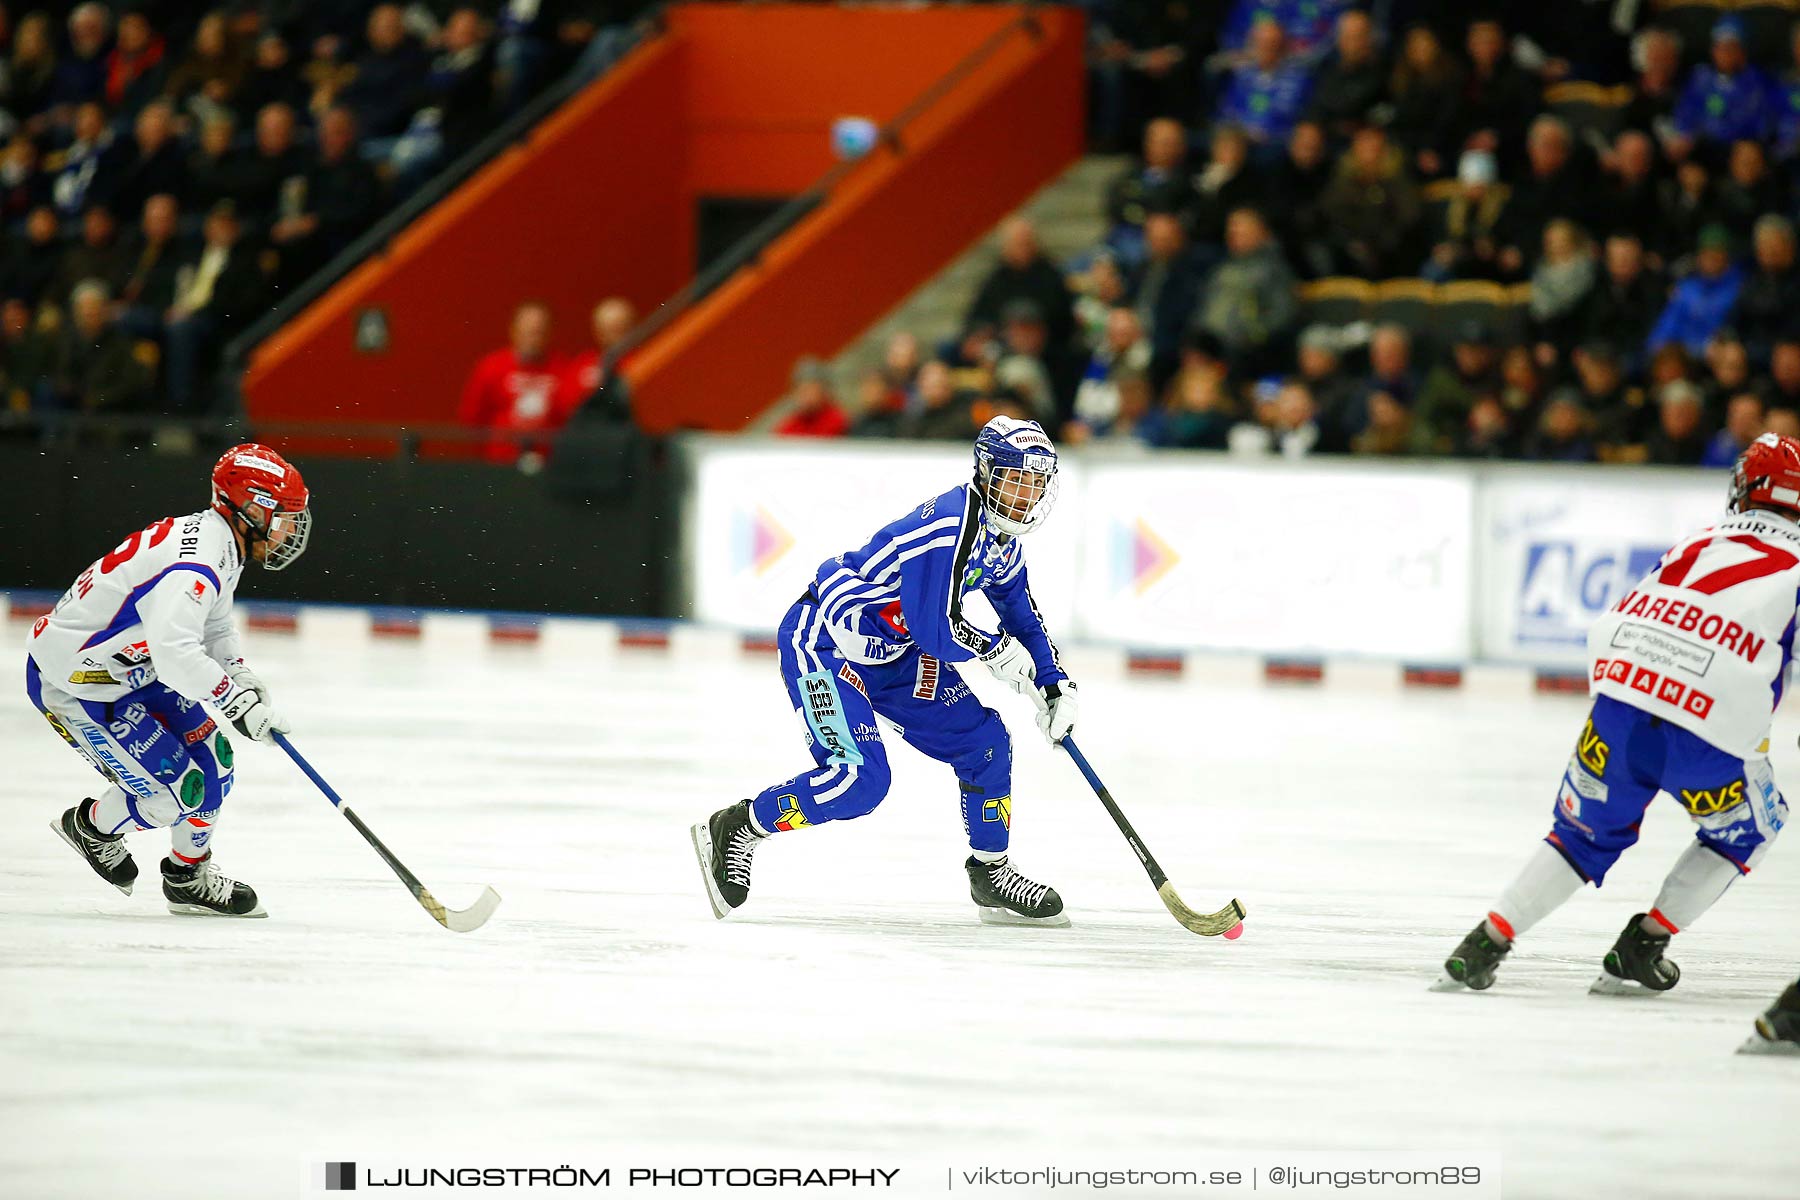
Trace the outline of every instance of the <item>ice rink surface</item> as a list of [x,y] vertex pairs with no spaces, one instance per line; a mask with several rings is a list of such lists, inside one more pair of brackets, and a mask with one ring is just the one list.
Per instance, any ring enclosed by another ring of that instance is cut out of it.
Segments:
[[[1207,684],[1093,672],[1084,678],[1081,743],[1192,906],[1209,910],[1238,895],[1251,914],[1242,940],[1201,939],[1176,926],[1073,767],[1038,738],[1024,699],[992,697],[1016,733],[1015,862],[1062,892],[1075,924],[1064,931],[983,927],[968,900],[954,782],[946,769],[896,745],[894,791],[870,818],[780,837],[760,851],[751,905],[727,923],[712,919],[688,844],[688,824],[808,763],[769,655],[568,654],[554,646],[440,648],[355,637],[323,650],[285,635],[250,635],[249,654],[294,724],[294,742],[443,900],[462,906],[489,882],[505,899],[492,924],[466,937],[438,929],[278,751],[239,746],[238,782],[214,841],[221,867],[257,886],[271,918],[237,923],[168,916],[155,883],[163,834],[133,837],[143,876],[129,899],[101,885],[46,826],[96,779],[14,691],[0,706],[9,861],[0,878],[0,1192],[10,1197],[308,1196],[309,1164],[452,1147],[489,1162],[532,1147],[546,1166],[621,1152],[704,1165],[751,1153],[1077,1166],[1083,1152],[1138,1152],[1204,1169],[1209,1152],[1398,1149],[1499,1151],[1509,1196],[1794,1197],[1800,1172],[1800,1061],[1733,1057],[1754,1016],[1800,968],[1800,847],[1784,846],[1675,947],[1682,985],[1650,1001],[1588,997],[1600,956],[1692,835],[1685,815],[1665,797],[1602,893],[1584,892],[1524,941],[1488,994],[1430,994],[1441,961],[1540,838],[1585,706],[1579,698]],[[1800,791],[1793,724],[1779,724],[1777,775]]]

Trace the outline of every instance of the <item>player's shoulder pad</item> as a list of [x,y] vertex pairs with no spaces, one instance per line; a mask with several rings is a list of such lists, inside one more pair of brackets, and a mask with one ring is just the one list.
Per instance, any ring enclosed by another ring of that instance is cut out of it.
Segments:
[[914,519],[922,523],[928,523],[948,517],[962,518],[969,500],[969,489],[967,484],[959,484],[927,500],[912,513]]
[[178,560],[203,565],[221,576],[238,565],[239,554],[236,541],[226,520],[212,509],[206,509],[177,519],[176,531],[178,542],[176,556]]

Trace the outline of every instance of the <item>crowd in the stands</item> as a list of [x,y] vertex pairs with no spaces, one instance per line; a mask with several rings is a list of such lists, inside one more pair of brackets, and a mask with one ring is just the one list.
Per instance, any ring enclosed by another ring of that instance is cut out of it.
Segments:
[[1138,150],[1104,195],[1110,228],[1103,243],[1069,261],[1051,261],[1023,218],[1002,228],[999,257],[955,336],[936,346],[901,333],[847,396],[835,394],[820,363],[800,363],[781,432],[965,439],[997,411],[1041,419],[1064,439],[1290,454],[1335,453],[1723,465],[1763,429],[1800,434],[1800,284],[1794,226],[1800,186],[1800,31],[1782,6],[1624,5],[1575,0],[1553,5],[1352,4],[1342,0],[1238,0],[1222,5],[1091,0],[1094,139]]

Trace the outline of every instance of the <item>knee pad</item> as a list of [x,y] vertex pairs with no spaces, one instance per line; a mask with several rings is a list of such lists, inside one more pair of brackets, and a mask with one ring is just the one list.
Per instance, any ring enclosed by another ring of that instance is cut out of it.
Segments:
[[872,812],[885,798],[891,782],[891,771],[885,760],[870,759],[860,766],[845,766],[848,777],[819,793],[814,800],[826,820],[854,819]]

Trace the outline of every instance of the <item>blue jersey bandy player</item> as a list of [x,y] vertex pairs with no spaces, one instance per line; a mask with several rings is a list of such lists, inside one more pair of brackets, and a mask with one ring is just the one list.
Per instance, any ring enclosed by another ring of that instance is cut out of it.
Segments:
[[1592,705],[1560,784],[1550,832],[1517,877],[1446,962],[1445,988],[1487,988],[1514,941],[1590,881],[1598,888],[1616,859],[1636,842],[1647,807],[1660,790],[1679,802],[1696,823],[1696,839],[1675,863],[1648,912],[1634,915],[1604,959],[1594,992],[1660,991],[1675,987],[1681,971],[1663,955],[1673,935],[1687,928],[1762,859],[1787,818],[1787,806],[1774,781],[1767,752],[1772,716],[1788,685],[1800,598],[1800,441],[1767,433],[1748,447],[1735,466],[1728,518],[1675,544],[1653,570],[1597,621],[1588,636]]
[[[974,479],[932,498],[882,529],[863,547],[827,560],[781,624],[778,641],[782,674],[815,766],[719,812],[691,830],[715,916],[724,917],[747,901],[753,851],[767,837],[868,814],[884,799],[892,776],[876,716],[887,718],[911,746],[954,769],[971,853],[965,867],[982,919],[993,923],[1068,924],[1057,892],[1014,871],[1007,857],[1012,812],[1011,741],[1000,716],[977,700],[950,664],[974,660],[1037,704],[1039,727],[1054,744],[1073,729],[1077,696],[1032,597],[1020,539],[1043,523],[1055,496],[1057,454],[1040,425],[997,416],[976,437]],[[965,596],[982,591],[1001,619],[999,631],[979,629],[965,614]]]

